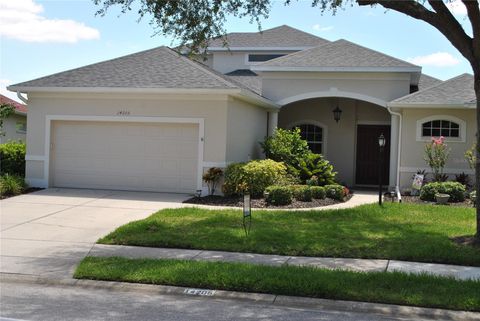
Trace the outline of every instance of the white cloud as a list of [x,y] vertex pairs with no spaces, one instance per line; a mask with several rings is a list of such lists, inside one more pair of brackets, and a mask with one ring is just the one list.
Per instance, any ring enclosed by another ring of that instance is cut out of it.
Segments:
[[438,67],[447,67],[456,65],[461,62],[459,60],[449,53],[445,52],[439,52],[423,56],[419,56],[412,58],[406,59],[410,62],[417,65],[426,65]]
[[317,31],[323,31],[321,32],[333,30],[335,28],[332,26],[328,26],[322,27],[321,25],[317,24],[316,24],[312,26],[313,29]]
[[7,79],[0,79],[0,94],[5,96],[18,102],[19,100],[16,93],[12,92],[7,90],[6,87],[12,84],[11,80]]
[[98,30],[87,26],[83,23],[72,20],[56,19],[49,19],[42,16],[43,7],[32,0],[0,0],[0,36],[27,42],[40,42],[75,43],[81,40],[86,40],[97,39],[101,36]]
[[454,0],[446,4],[450,11],[455,15],[467,15],[467,11],[465,6],[462,2],[461,0]]

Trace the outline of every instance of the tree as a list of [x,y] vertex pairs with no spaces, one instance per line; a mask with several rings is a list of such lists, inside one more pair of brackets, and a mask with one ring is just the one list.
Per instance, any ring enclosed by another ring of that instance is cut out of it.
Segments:
[[15,112],[15,108],[13,105],[9,104],[0,104],[0,136],[4,136],[5,134],[5,132],[3,130],[3,121]]
[[[141,18],[147,15],[152,15],[152,23],[157,29],[157,33],[171,34],[194,53],[205,49],[209,39],[220,36],[226,42],[224,26],[227,16],[246,17],[250,18],[252,22],[256,21],[260,29],[260,19],[268,17],[273,0],[93,0],[95,4],[103,6],[97,13],[103,16],[109,7],[117,5],[121,6],[123,14],[138,4],[138,13]],[[312,7],[318,7],[322,12],[329,11],[335,13],[338,8],[343,8],[349,5],[372,6],[379,5],[425,22],[434,27],[448,39],[452,44],[471,64],[474,74],[474,88],[476,95],[477,128],[480,128],[480,12],[478,0],[460,0],[466,7],[468,19],[472,28],[472,36],[469,35],[448,8],[447,3],[454,0],[312,0]],[[476,241],[480,242],[480,197],[476,199],[477,219]],[[480,195],[480,162],[476,162],[475,170],[476,186],[477,195]],[[477,134],[476,155],[480,158],[480,135]],[[285,0],[285,5],[291,5],[291,0]]]

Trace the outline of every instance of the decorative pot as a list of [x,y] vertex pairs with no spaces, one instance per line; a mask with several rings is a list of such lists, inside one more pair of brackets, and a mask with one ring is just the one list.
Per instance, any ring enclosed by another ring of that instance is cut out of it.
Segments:
[[441,204],[443,205],[448,203],[450,196],[449,194],[439,194],[441,193],[435,195],[435,196],[437,204]]

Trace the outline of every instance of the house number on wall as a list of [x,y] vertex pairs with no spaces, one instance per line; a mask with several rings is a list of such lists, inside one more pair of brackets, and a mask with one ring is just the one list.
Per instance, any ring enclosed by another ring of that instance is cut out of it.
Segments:
[[130,111],[126,110],[121,110],[117,112],[116,115],[121,116],[126,116],[130,115]]

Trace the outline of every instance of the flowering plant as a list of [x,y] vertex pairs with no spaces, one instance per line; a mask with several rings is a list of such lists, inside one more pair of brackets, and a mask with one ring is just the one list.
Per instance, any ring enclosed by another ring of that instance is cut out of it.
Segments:
[[437,138],[432,137],[432,141],[425,145],[425,156],[424,158],[426,162],[433,171],[434,181],[442,181],[443,177],[443,170],[446,164],[450,151],[449,147],[444,143],[445,139],[442,135],[441,137]]

